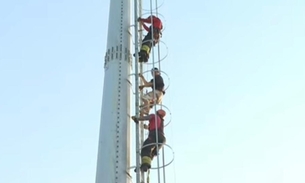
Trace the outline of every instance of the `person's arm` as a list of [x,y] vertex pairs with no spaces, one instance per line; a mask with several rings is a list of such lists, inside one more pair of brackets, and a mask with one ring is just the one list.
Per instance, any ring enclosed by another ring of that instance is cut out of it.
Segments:
[[131,118],[135,121],[134,122],[138,123],[138,121],[141,121],[148,120],[152,117],[149,115],[141,117],[132,116]]
[[154,22],[154,17],[151,18],[150,15],[148,18],[142,19],[144,18],[139,18],[139,21],[146,23],[152,23],[153,20]]
[[141,22],[144,29],[148,32],[150,31],[149,27],[145,24],[142,22]]
[[139,73],[139,76],[143,82],[144,84],[140,86],[139,87],[141,91],[144,87],[150,87],[154,84],[152,82],[148,82],[141,73],[140,75]]
[[148,82],[140,72],[139,75],[139,76],[141,80],[145,83],[149,83]]
[[150,115],[146,115],[148,116],[138,117],[138,120],[142,121],[147,120],[148,120],[152,117]]
[[153,85],[149,86],[145,85],[140,85],[142,86],[139,86],[140,91],[141,90],[145,87],[151,87]]
[[140,72],[139,75],[139,76],[143,82],[145,84],[149,83]]
[[142,85],[140,86],[145,87],[152,87],[153,85],[153,83],[149,82],[147,82]]
[[145,87],[152,87],[153,85],[153,83],[149,82],[143,85],[140,85],[139,88],[141,90]]
[[[145,24],[143,23],[146,22],[147,24],[146,19],[138,18],[138,20],[145,30],[148,32],[150,31],[148,26]],[[148,23],[149,23],[149,22],[148,21]]]

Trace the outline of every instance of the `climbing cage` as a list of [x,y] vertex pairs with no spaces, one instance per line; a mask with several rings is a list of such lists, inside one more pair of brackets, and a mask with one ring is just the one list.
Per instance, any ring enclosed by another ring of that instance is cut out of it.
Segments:
[[[168,53],[168,49],[165,42],[162,41],[162,33],[166,28],[166,18],[158,11],[162,11],[162,7],[164,4],[164,0],[159,1],[155,0],[145,1],[145,3],[141,0],[134,0],[134,25],[133,23],[134,30],[132,34],[133,36],[134,51],[133,58],[133,67],[134,71],[132,75],[133,94],[133,98],[135,110],[135,115],[140,118],[149,114],[157,114],[157,111],[161,109],[167,113],[163,122],[163,126],[166,138],[166,132],[172,121],[171,110],[162,102],[165,97],[170,94],[167,91],[170,85],[170,79],[166,72],[162,70],[162,63],[166,62],[166,60]],[[135,165],[129,168],[135,171],[136,176],[132,176],[133,182],[140,183],[148,183],[152,180],[159,183],[166,183],[166,167],[170,165],[174,160],[174,152],[170,144],[159,142],[159,137],[157,129],[157,122],[154,131],[151,130],[149,133],[155,133],[156,142],[151,143],[144,145],[143,144],[148,135],[148,130],[144,129],[144,121],[139,120],[139,123],[136,123],[134,131],[135,133],[135,150]],[[154,147],[155,155],[151,159],[151,167],[146,171],[143,170],[141,165],[143,164],[141,156],[141,150],[148,147]],[[146,83],[140,78],[141,74],[148,82],[154,78],[155,69],[159,73],[163,80],[164,84],[163,91],[157,86],[157,82],[152,82],[154,86],[142,89],[138,88]],[[139,18],[145,19],[142,24]],[[157,121],[158,116],[154,115],[155,121]],[[160,19],[162,26],[160,26]]]

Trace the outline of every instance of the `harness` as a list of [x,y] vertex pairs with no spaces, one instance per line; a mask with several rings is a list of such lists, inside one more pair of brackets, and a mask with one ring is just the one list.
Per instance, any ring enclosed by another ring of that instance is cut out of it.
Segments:
[[[155,47],[155,43],[156,45],[159,41],[159,40],[162,36],[162,34],[161,29],[154,27],[152,28],[152,26],[149,28],[151,33],[152,33],[152,36],[154,40],[153,44]],[[153,29],[153,31],[151,30]]]

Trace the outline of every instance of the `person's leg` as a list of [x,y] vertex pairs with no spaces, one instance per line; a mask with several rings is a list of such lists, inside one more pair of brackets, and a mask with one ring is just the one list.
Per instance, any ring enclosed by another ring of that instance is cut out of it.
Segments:
[[140,58],[139,59],[140,62],[147,62],[149,58],[150,51],[152,46],[152,36],[151,32],[148,32],[148,33],[145,37],[142,42],[142,44],[139,54]]
[[163,92],[156,90],[155,92],[153,91],[149,92],[142,97],[143,105],[141,105],[140,113],[144,115],[145,113],[145,115],[149,114],[150,109],[156,104],[161,104],[162,102],[163,96]]
[[153,91],[149,92],[142,97],[143,105],[141,105],[140,113],[143,114],[147,115],[148,114],[149,114],[151,102],[152,101],[154,97],[153,96],[153,92],[151,92]]
[[153,142],[154,143],[155,143],[154,138],[151,136],[150,136],[144,141],[143,145],[143,148],[141,150],[141,154],[142,162],[141,167],[142,171],[147,171],[150,167],[151,169],[151,156],[150,158],[151,151],[154,146]]
[[166,142],[166,138],[162,135],[159,134],[158,139],[158,152],[157,149],[156,144],[154,147],[152,151],[151,152],[151,160],[153,160],[153,157],[158,155],[158,153],[162,147],[163,147]]
[[157,104],[161,104],[163,99],[164,94],[163,93],[163,92],[157,90],[156,93],[156,102]]

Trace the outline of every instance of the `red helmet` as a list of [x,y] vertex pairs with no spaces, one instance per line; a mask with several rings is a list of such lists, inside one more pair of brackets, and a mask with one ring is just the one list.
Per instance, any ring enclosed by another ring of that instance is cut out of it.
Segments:
[[152,17],[152,19],[157,18],[159,18],[153,15],[151,15],[147,17],[147,19],[151,19]]
[[157,114],[161,116],[162,117],[164,117],[166,114],[167,113],[163,110],[161,109],[157,111]]

